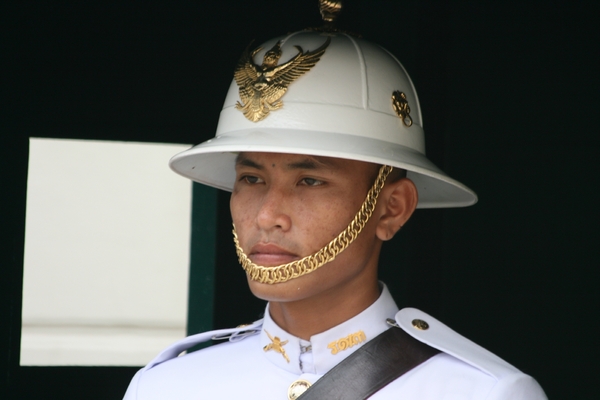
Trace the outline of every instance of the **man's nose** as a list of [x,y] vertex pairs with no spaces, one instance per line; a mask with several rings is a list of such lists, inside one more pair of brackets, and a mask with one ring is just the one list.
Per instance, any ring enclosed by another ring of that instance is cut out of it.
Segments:
[[270,187],[263,196],[258,212],[257,219],[258,226],[262,229],[268,231],[274,229],[281,229],[282,231],[286,231],[290,229],[292,225],[291,216],[289,212],[291,208],[289,194],[287,194],[283,191],[276,188]]

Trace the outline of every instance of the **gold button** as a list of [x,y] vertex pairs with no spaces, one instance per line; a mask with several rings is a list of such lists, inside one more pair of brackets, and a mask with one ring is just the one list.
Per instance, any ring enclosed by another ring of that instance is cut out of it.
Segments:
[[288,399],[290,400],[294,400],[296,399],[306,391],[311,385],[311,383],[305,380],[297,380],[292,383],[288,389]]
[[413,327],[420,330],[427,330],[429,327],[428,323],[420,319],[414,319],[412,322]]

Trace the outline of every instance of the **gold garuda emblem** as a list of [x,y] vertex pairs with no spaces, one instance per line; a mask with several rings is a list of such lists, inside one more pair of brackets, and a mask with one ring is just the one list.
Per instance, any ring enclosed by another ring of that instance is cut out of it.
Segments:
[[305,51],[299,46],[295,46],[299,53],[283,64],[277,65],[282,54],[281,41],[277,42],[264,56],[262,65],[255,64],[253,58],[262,48],[260,47],[251,52],[246,48],[235,70],[234,77],[238,85],[241,102],[237,101],[236,108],[242,111],[245,117],[250,121],[257,122],[268,116],[270,112],[281,108],[283,104],[280,99],[285,93],[289,85],[316,65],[330,43],[331,39],[327,38],[326,42],[314,51]]

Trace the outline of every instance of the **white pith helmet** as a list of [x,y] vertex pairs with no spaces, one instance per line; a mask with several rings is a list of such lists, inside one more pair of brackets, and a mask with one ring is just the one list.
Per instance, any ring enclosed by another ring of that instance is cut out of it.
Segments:
[[[220,117],[216,134],[214,138],[176,155],[170,161],[171,168],[176,172],[195,181],[231,192],[235,181],[235,157],[241,152],[273,152],[333,157],[389,165],[407,170],[407,175],[417,186],[419,197],[418,208],[462,207],[474,204],[477,200],[476,194],[466,186],[448,176],[425,157],[425,147],[423,126],[418,98],[411,80],[403,67],[394,56],[379,46],[343,33],[322,33],[311,31],[301,31],[265,42],[256,54],[249,53],[255,64],[260,65],[266,52],[273,48],[281,40],[281,65],[302,52],[313,52],[331,40],[316,63],[291,82],[279,100],[282,105],[279,109],[272,108],[264,118],[256,122],[249,120],[235,103],[248,104],[247,96],[241,99],[239,86],[235,78],[230,87]],[[407,116],[399,117],[394,108],[392,96],[395,92],[403,93],[408,104],[412,126]]]

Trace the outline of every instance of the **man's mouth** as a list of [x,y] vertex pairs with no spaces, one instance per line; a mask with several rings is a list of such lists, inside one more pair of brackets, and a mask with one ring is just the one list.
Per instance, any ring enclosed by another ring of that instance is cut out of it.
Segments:
[[256,264],[267,267],[270,266],[276,266],[284,264],[300,259],[299,256],[276,245],[271,243],[258,243],[252,247],[248,255],[251,261]]

